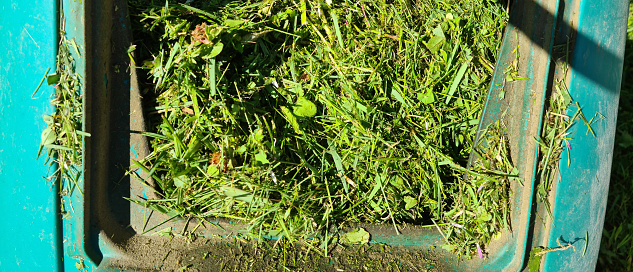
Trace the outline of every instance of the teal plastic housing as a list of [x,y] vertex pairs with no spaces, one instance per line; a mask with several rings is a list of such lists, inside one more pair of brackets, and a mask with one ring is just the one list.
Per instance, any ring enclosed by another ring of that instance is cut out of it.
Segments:
[[45,156],[37,158],[41,132],[46,127],[41,115],[51,113],[50,96],[52,89],[44,83],[36,94],[32,95],[49,68],[54,72],[57,49],[57,2],[53,0],[8,0],[0,2],[0,71],[0,171],[0,187],[4,193],[0,200],[0,205],[4,211],[3,218],[0,222],[0,271],[61,271],[63,253],[57,187],[56,182],[44,180],[53,171],[45,163]]
[[[59,211],[58,185],[44,179],[51,171],[42,158],[36,158],[41,132],[45,126],[41,116],[52,112],[49,102],[53,89],[45,84],[31,97],[47,68],[54,70],[57,49],[58,7],[55,0],[11,0],[0,3],[0,34],[0,43],[5,45],[0,52],[0,118],[5,126],[0,126],[0,185],[9,195],[0,199],[0,205],[10,211],[0,225],[0,271],[119,271],[110,265],[113,261],[128,257],[112,239],[120,228],[104,229],[100,227],[98,213],[93,201],[87,198],[95,187],[91,179],[95,161],[83,164],[87,179],[79,182],[82,192],[62,197],[64,203],[72,202],[75,208],[70,216],[62,220]],[[568,84],[571,97],[580,104],[587,119],[594,117],[591,126],[596,135],[586,133],[587,126],[579,120],[572,128],[571,150],[564,152],[560,167],[560,178],[552,191],[554,220],[542,229],[533,223],[532,186],[524,187],[528,205],[521,215],[528,217],[523,232],[508,236],[496,252],[491,252],[489,259],[458,263],[449,253],[440,256],[456,270],[497,271],[523,269],[531,248],[537,246],[557,247],[556,239],[575,243],[576,251],[559,251],[546,254],[541,264],[542,271],[592,271],[596,264],[606,204],[622,68],[628,1],[584,0],[557,0],[555,13],[542,13],[560,23],[552,25],[559,33],[566,25],[575,30],[575,42],[571,57],[571,72]],[[113,24],[125,27],[125,19],[109,16],[117,6],[108,1],[83,1],[63,0],[67,38],[74,38],[80,49],[80,55],[75,56],[76,70],[85,80],[85,86],[98,86],[106,90],[117,80],[113,71],[100,68],[111,62],[98,58],[95,48],[108,48],[99,34],[110,32]],[[427,248],[431,245],[441,245],[443,240],[438,232],[414,229],[401,236],[386,233],[372,236],[373,242]],[[496,68],[490,97],[499,90],[497,84],[504,76],[503,72],[515,46],[506,36]],[[551,52],[552,43],[539,44],[535,39],[528,50]],[[532,5],[538,7],[543,1],[527,0]],[[106,99],[113,99],[107,94],[90,94]],[[95,141],[95,134],[91,124],[87,128]],[[526,31],[517,26],[509,26],[515,31]],[[91,145],[86,145],[88,154],[92,153]],[[528,67],[528,73],[535,67]]]
[[[552,206],[553,219],[542,243],[548,247],[558,247],[557,238],[563,244],[572,243],[576,250],[557,251],[546,254],[542,263],[542,271],[591,271],[595,270],[601,240],[609,186],[620,89],[629,5],[629,1],[583,0],[567,0],[566,4],[574,9],[577,14],[567,13],[564,19],[566,23],[577,26],[575,43],[571,60],[571,75],[568,84],[570,95],[579,104],[595,135],[588,128],[582,120],[576,121],[569,131],[572,138],[569,152],[563,151],[560,163],[560,178],[552,192],[555,196]],[[571,117],[576,109],[572,108],[568,113]]]

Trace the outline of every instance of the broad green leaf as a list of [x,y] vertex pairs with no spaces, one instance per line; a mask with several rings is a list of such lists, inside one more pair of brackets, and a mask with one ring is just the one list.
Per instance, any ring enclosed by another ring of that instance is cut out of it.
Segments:
[[247,151],[247,147],[244,145],[242,145],[237,149],[234,151],[240,154],[242,154]]
[[370,238],[370,233],[366,231],[366,230],[362,228],[359,228],[355,230],[347,233],[345,233],[342,237],[342,241],[348,244],[366,244],[369,242]]
[[246,20],[236,20],[228,19],[224,21],[223,25],[228,27],[233,28],[237,27],[247,22]]
[[435,102],[435,97],[432,90],[428,90],[424,93],[418,93],[417,96],[418,100],[425,104],[429,104]]
[[444,32],[443,31],[441,27],[441,26],[438,25],[437,27],[432,30],[432,32],[435,36],[439,36],[440,37],[445,38]]
[[564,103],[563,101],[564,106],[570,105],[572,103],[572,99],[568,91],[565,87],[559,87],[559,85],[556,85],[555,87],[556,89],[563,98]]
[[427,48],[432,52],[434,53],[438,51],[441,47],[445,41],[445,37],[441,29],[442,28],[438,26],[437,28],[433,30],[434,35],[426,44]]
[[79,261],[75,263],[75,265],[76,269],[80,271],[86,268],[84,263],[83,260],[79,260]]
[[189,179],[187,175],[180,175],[176,177],[174,177],[173,182],[174,180],[174,185],[179,188],[183,188],[188,187],[189,183]]
[[441,245],[441,249],[442,248],[447,251],[452,252],[454,252],[457,248],[456,246],[448,244],[443,244],[445,245]]
[[155,67],[155,61],[148,60],[144,60],[146,61],[143,61],[143,63],[142,67],[151,69]]
[[[56,141],[57,137],[56,133],[52,130],[51,125],[52,127],[52,123],[42,131],[41,138],[41,142],[39,148],[38,147],[37,157],[39,157],[44,147],[49,148],[51,148],[52,144]],[[48,118],[44,118],[46,122],[46,120]],[[52,121],[52,116],[51,118],[51,123]]]
[[206,32],[209,39],[210,40],[212,41],[219,37],[220,35],[224,30],[224,28],[220,26],[215,26],[217,27],[210,28],[210,27],[206,29]]
[[293,112],[296,116],[303,117],[312,117],[316,115],[317,111],[316,105],[312,102],[304,97],[300,97],[295,104],[293,108]]
[[257,129],[254,134],[252,134],[253,139],[256,143],[261,144],[261,142],[264,138],[264,133],[263,129],[259,128],[261,129]]
[[49,145],[54,143],[57,138],[57,135],[50,126],[43,130],[41,137],[41,145],[44,146]]
[[540,270],[540,263],[542,255],[537,255],[535,254],[540,253],[543,249],[542,247],[536,247],[531,250],[530,255],[528,262],[528,266],[529,272],[539,272]]
[[223,49],[223,44],[220,42],[217,43],[212,45],[204,45],[202,46],[208,47],[210,47],[204,50],[203,51],[204,56],[201,58],[206,59],[210,59],[215,57],[221,53]]
[[221,186],[220,189],[223,194],[236,200],[252,204],[253,206],[260,207],[270,203],[269,202],[268,199],[266,199],[254,196],[250,193],[239,189],[228,186]]
[[50,85],[54,85],[58,83],[61,77],[61,75],[56,73],[47,77],[47,84]]
[[406,206],[405,204],[405,209],[410,209],[416,206],[418,203],[417,199],[414,198],[410,196],[405,196],[404,199]]
[[44,115],[42,116],[45,123],[50,126],[51,125],[54,123],[54,118],[52,116],[48,115]]
[[390,181],[391,185],[392,185],[400,190],[404,190],[404,181],[401,177],[397,176],[390,178]]
[[477,219],[478,221],[482,222],[486,222],[491,220],[492,219],[492,215],[488,212],[487,211],[483,211],[479,216]]
[[269,164],[270,162],[267,158],[267,156],[264,151],[261,151],[255,155],[255,160],[263,164]]
[[209,177],[213,177],[219,174],[220,172],[217,166],[215,165],[209,165],[207,169],[206,173]]

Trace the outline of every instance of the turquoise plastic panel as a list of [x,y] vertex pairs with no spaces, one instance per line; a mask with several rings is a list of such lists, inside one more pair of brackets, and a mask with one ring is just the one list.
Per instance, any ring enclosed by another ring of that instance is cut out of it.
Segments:
[[[629,1],[625,0],[576,0],[567,2],[570,6],[578,3],[578,22],[573,22],[577,27],[576,41],[571,60],[571,78],[569,84],[569,90],[573,99],[578,102],[595,135],[588,131],[588,127],[582,120],[576,121],[574,126],[570,129],[572,139],[570,142],[571,150],[563,152],[560,164],[560,179],[557,184],[555,202],[553,206],[553,223],[548,235],[548,247],[558,247],[556,239],[563,243],[573,243],[576,250],[557,251],[546,254],[543,265],[544,271],[593,271],[596,266],[604,220],[610,175],[620,87],[621,80]],[[577,109],[572,106],[568,114],[573,115]]]
[[32,95],[48,68],[55,71],[55,59],[57,48],[57,0],[1,0],[0,7],[0,142],[0,187],[3,192],[0,202],[4,215],[0,223],[0,271],[61,271],[62,258],[58,203],[55,184],[46,181],[44,177],[51,173],[45,163],[45,156],[36,159],[41,133],[45,126],[42,115],[51,113],[53,109],[49,102],[53,89],[44,83],[36,95]]

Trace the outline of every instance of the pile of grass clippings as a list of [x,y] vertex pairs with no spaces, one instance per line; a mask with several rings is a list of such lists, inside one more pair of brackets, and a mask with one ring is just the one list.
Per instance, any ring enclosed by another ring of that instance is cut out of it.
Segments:
[[[129,1],[134,26],[136,66],[147,71],[150,90],[145,95],[152,107],[145,112],[154,129],[145,133],[151,140],[152,153],[135,164],[154,180],[161,199],[148,199],[137,203],[166,213],[191,218],[223,217],[248,223],[248,232],[254,237],[274,236],[301,241],[323,249],[333,242],[337,230],[353,223],[386,223],[390,224],[413,223],[440,227],[447,241],[446,249],[468,256],[481,252],[496,233],[509,228],[509,185],[516,171],[508,161],[506,144],[500,136],[498,142],[485,144],[488,150],[479,150],[480,156],[491,158],[470,170],[466,168],[507,18],[503,6],[491,0],[447,1],[357,1],[272,0],[268,1],[194,1],[188,4],[157,1]],[[491,133],[503,133],[497,123],[490,128]]]
[[[41,156],[44,150],[46,154],[46,164],[55,167],[54,171],[46,180],[54,182],[59,182],[60,196],[70,195],[76,190],[83,195],[78,183],[82,179],[83,139],[91,135],[83,131],[83,97],[81,87],[81,76],[75,72],[75,57],[80,55],[78,47],[74,40],[66,38],[64,19],[62,15],[60,19],[60,38],[56,60],[56,66],[54,72],[49,75],[49,69],[33,94],[37,93],[44,80],[55,89],[51,103],[56,111],[51,115],[44,115],[43,119],[47,126],[42,132],[40,146],[37,156]],[[62,200],[62,214],[66,213],[66,207]]]

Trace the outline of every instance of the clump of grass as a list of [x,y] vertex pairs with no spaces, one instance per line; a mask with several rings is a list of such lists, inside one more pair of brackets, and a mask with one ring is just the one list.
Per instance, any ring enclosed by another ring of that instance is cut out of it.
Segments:
[[[554,47],[555,53],[562,56],[556,60],[557,69],[559,76],[555,78],[554,87],[549,96],[542,127],[541,135],[537,142],[539,146],[539,159],[537,169],[537,201],[543,205],[548,216],[552,217],[551,204],[548,198],[554,181],[559,178],[559,166],[562,152],[569,152],[572,147],[570,143],[572,136],[568,131],[576,120],[581,120],[587,127],[586,134],[590,133],[595,136],[594,132],[591,126],[595,119],[602,116],[598,113],[589,120],[584,116],[581,106],[577,102],[573,104],[573,99],[570,95],[565,81],[569,70],[568,66],[569,62],[569,42]],[[577,109],[572,116],[567,116],[567,111],[573,107]],[[563,163],[570,164],[570,159],[568,155],[568,161]]]
[[572,99],[568,91],[565,81],[568,70],[568,44],[563,44],[564,48],[558,48],[564,50],[565,55],[557,64],[561,74],[560,79],[555,79],[554,87],[548,100],[550,105],[547,105],[543,122],[541,136],[537,141],[539,146],[539,161],[537,171],[537,200],[544,205],[546,211],[548,216],[552,217],[551,206],[548,199],[550,190],[555,179],[558,178],[558,171],[561,155],[565,149],[568,153],[571,148],[569,141],[571,137],[567,131],[571,126],[574,120],[579,118],[580,110],[571,118],[567,114],[567,110],[572,104]]
[[444,220],[450,223],[446,239],[450,242],[444,248],[454,251],[463,248],[467,255],[474,254],[476,246],[478,255],[483,258],[482,248],[498,233],[502,230],[510,230],[510,205],[509,200],[511,196],[510,183],[522,183],[518,170],[509,160],[509,151],[507,137],[507,129],[501,121],[497,121],[487,126],[481,133],[475,146],[473,162],[469,170],[454,166],[469,175],[458,183],[458,190],[454,195],[452,209],[445,214]]
[[62,182],[62,193],[71,194],[77,187],[82,172],[83,138],[91,135],[82,131],[83,119],[83,99],[81,91],[81,78],[75,71],[75,61],[71,51],[72,49],[76,55],[80,55],[77,45],[74,41],[66,38],[64,27],[64,21],[61,17],[60,40],[58,49],[55,72],[50,75],[46,74],[47,85],[53,85],[55,90],[51,103],[55,109],[54,115],[44,115],[43,118],[47,126],[42,133],[40,148],[37,155],[40,156],[43,150],[47,148],[47,163],[56,166],[56,170],[48,179],[54,179]]
[[[505,141],[491,142],[481,156],[495,152],[492,162],[483,161],[474,171],[464,168],[471,149],[502,33],[507,17],[500,6],[490,1],[359,1],[327,2],[282,0],[273,2],[249,2],[221,1],[200,3],[196,7],[183,4],[154,3],[131,3],[132,8],[138,8],[136,37],[143,37],[144,61],[141,68],[147,69],[152,87],[148,95],[156,105],[147,111],[156,128],[143,134],[150,136],[153,152],[135,165],[154,179],[160,199],[148,199],[137,202],[175,216],[199,218],[222,217],[247,222],[249,234],[256,237],[277,236],[293,240],[311,238],[310,244],[326,248],[336,230],[351,223],[390,223],[396,228],[399,223],[429,224],[435,220],[447,231],[447,249],[471,256],[476,248],[484,247],[493,235],[507,226],[508,183],[515,174],[507,159]],[[464,171],[477,177],[463,182]],[[489,133],[500,133],[498,126]]]

